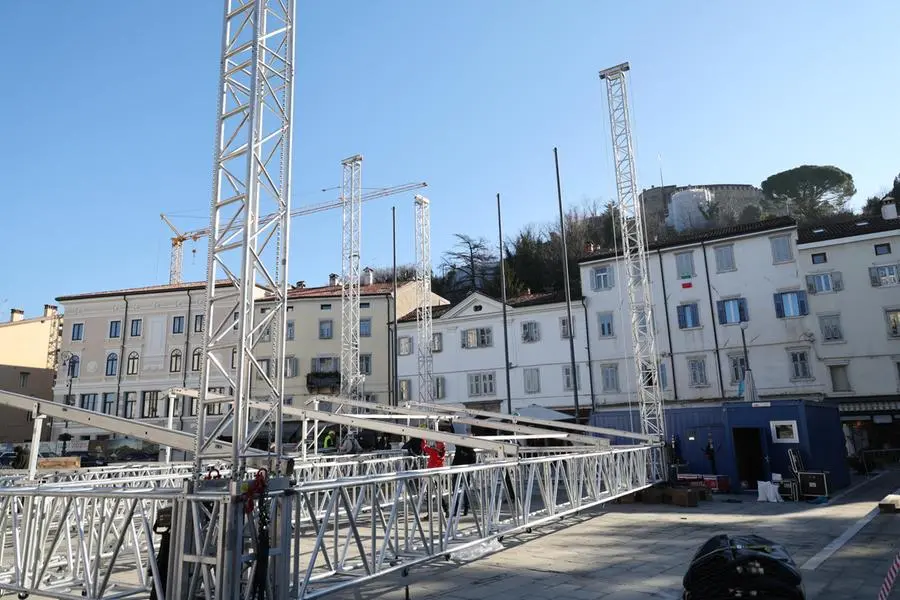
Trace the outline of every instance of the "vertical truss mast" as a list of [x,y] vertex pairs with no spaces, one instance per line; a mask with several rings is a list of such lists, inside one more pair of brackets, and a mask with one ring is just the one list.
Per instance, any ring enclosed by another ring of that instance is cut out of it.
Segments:
[[357,399],[360,393],[361,379],[359,360],[360,328],[360,287],[361,205],[362,201],[361,184],[361,170],[363,157],[358,154],[342,161],[342,186],[341,193],[343,222],[342,235],[342,288],[341,311],[341,351],[340,362],[341,384],[341,397]]
[[432,267],[431,263],[430,224],[430,199],[417,194],[414,199],[416,220],[415,237],[416,270],[415,275],[417,306],[417,333],[418,401],[424,403],[433,402],[435,394],[433,383],[433,347],[431,285]]
[[613,151],[614,155],[620,227],[623,244],[623,274],[627,279],[627,288],[640,412],[641,433],[656,436],[659,441],[665,440],[665,427],[661,392],[658,383],[658,358],[652,314],[652,304],[642,207],[638,199],[636,174],[629,113],[626,74],[630,67],[627,62],[599,72],[600,78],[606,82]]

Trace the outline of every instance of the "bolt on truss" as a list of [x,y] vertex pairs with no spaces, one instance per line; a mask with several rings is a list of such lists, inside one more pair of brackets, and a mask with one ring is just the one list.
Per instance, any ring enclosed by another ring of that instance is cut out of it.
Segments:
[[361,240],[361,209],[362,197],[361,178],[362,156],[356,155],[342,161],[342,186],[341,191],[343,226],[342,231],[342,283],[341,306],[341,353],[340,357],[341,393],[343,397],[354,399],[359,396],[362,379],[359,362],[360,328],[360,293],[361,275],[360,262]]
[[418,402],[430,403],[434,401],[432,302],[431,283],[432,271],[430,234],[430,200],[424,196],[416,195],[414,200],[416,221],[415,236],[416,270],[415,274],[416,296],[418,388]]
[[665,428],[662,397],[658,382],[658,358],[652,314],[652,304],[642,207],[638,199],[636,174],[629,113],[626,73],[630,68],[627,62],[600,72],[600,78],[606,81],[608,105],[615,165],[618,208],[623,250],[622,255],[623,272],[626,277],[636,374],[642,433],[654,436],[657,441],[665,441]]

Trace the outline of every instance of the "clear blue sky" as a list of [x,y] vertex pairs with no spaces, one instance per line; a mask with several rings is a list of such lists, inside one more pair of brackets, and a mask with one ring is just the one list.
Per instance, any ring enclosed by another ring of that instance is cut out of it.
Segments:
[[[898,170],[900,74],[897,29],[900,5],[894,0],[761,2],[617,2],[594,0],[343,0],[299,1],[298,16],[294,181],[294,205],[331,200],[337,193],[319,191],[339,184],[341,158],[364,153],[363,186],[376,187],[426,179],[431,184],[433,253],[437,256],[451,244],[454,231],[495,239],[493,194],[504,194],[506,232],[555,217],[552,146],[560,148],[565,201],[570,204],[614,196],[607,113],[597,70],[630,60],[640,187],[659,183],[657,155],[661,155],[667,184],[760,183],[767,175],[805,163],[837,165],[853,174],[859,191],[856,202],[887,187]],[[167,282],[168,234],[158,213],[176,213],[180,227],[204,226],[209,198],[222,1],[194,0],[169,4],[148,0],[0,1],[0,45],[6,58],[0,67],[0,161],[3,185],[0,189],[0,320],[14,306],[33,314],[58,295]],[[294,221],[290,277],[318,285],[340,267],[339,213],[334,211]],[[363,264],[383,267],[391,262],[390,207],[398,206],[400,261],[413,259],[413,208],[411,196],[373,201],[363,208]],[[205,278],[204,242],[193,259],[188,245],[185,276],[190,281]]]

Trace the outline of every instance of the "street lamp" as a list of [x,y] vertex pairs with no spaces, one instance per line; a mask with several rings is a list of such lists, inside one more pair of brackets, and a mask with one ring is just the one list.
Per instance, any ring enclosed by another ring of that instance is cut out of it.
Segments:
[[743,348],[744,364],[744,372],[750,369],[748,352],[745,333],[747,328],[749,324],[747,321],[742,321],[740,324],[742,343]]
[[62,366],[66,368],[67,382],[67,393],[65,403],[69,405],[69,400],[72,396],[72,390],[73,380],[78,376],[75,372],[75,366],[79,360],[76,354],[69,351],[63,351],[60,355]]

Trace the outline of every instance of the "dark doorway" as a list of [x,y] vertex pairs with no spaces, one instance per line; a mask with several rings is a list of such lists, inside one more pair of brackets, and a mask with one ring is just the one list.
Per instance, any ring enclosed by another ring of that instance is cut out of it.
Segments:
[[747,488],[753,490],[757,489],[757,481],[763,481],[767,479],[765,468],[765,462],[762,441],[763,431],[759,428],[733,428],[732,432],[733,436],[738,475],[741,482],[746,482]]

